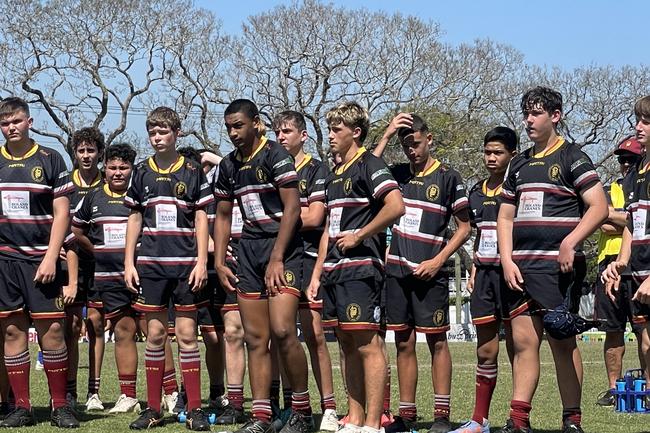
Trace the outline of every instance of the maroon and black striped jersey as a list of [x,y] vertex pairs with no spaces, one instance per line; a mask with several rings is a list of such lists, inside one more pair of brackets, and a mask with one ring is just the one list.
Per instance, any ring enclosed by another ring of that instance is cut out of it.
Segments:
[[394,177],[401,189],[405,206],[405,213],[392,228],[392,238],[388,256],[386,270],[389,275],[400,277],[411,275],[421,262],[435,257],[446,244],[447,240],[445,236],[451,216],[467,208],[468,202],[460,173],[435,160],[433,165],[423,173],[413,174],[409,163],[394,166],[391,170]]
[[73,188],[67,168],[61,155],[55,150],[33,143],[33,147],[21,158],[14,158],[3,145],[0,149],[0,190],[2,211],[0,217],[0,257],[32,261],[40,261],[47,251],[53,222],[53,200],[62,196],[69,196]]
[[[300,165],[296,167],[299,183],[300,203],[303,208],[308,208],[312,203],[317,202],[325,203],[325,181],[329,173],[329,169],[322,161],[315,159],[310,155],[306,155]],[[304,254],[308,255],[314,258],[317,257],[320,239],[323,233],[323,227],[316,229],[303,231],[300,233],[304,242]]]
[[[101,172],[98,172],[97,177],[87,186],[82,186],[81,176],[78,169],[74,169],[71,174],[71,178],[74,188],[70,196],[70,215],[72,219],[75,213],[84,197],[91,191],[103,185],[103,180]],[[76,250],[79,256],[80,262],[81,260],[80,266],[84,266],[83,262],[88,262],[93,260],[93,258],[88,252],[78,247]],[[66,237],[66,244],[69,245],[74,242],[74,237],[70,235]]]
[[153,278],[187,278],[197,261],[197,249],[195,231],[195,212],[206,208],[213,200],[206,178],[199,163],[179,155],[179,160],[166,170],[158,168],[153,156],[136,165],[124,202],[127,207],[142,213],[142,230],[141,245],[138,251],[137,262],[138,274]]
[[648,215],[650,207],[650,176],[648,170],[650,164],[647,164],[638,166],[634,173],[633,190],[629,203],[628,208],[630,215],[628,219],[628,228],[632,234],[631,249],[631,254],[629,264],[630,271],[635,279],[640,282],[646,279],[650,274],[650,226],[648,223]]
[[398,189],[398,185],[384,161],[362,147],[352,159],[344,164],[339,164],[328,177],[325,184],[329,227],[328,235],[329,239],[327,256],[323,268],[326,284],[333,284],[344,281],[362,279],[372,277],[382,278],[384,269],[385,238],[378,234],[366,239],[358,246],[349,250],[344,254],[335,245],[336,240],[341,236],[358,231],[373,220],[383,205],[383,199],[390,191]]
[[[535,155],[534,148],[530,148],[513,158],[507,171],[500,197],[504,203],[514,205],[516,209],[513,225],[513,259],[522,271],[531,272],[559,272],[559,266],[557,262],[561,242],[578,224],[584,213],[584,204],[579,193],[587,190],[599,182],[599,178],[589,157],[574,144],[566,143],[563,138],[559,138],[557,143],[545,152]],[[579,245],[576,252],[577,256],[583,254]]]
[[128,218],[130,211],[124,204],[125,194],[118,194],[111,191],[106,183],[104,185],[89,192],[79,204],[72,220],[72,225],[81,228],[87,232],[87,236],[94,247],[95,271],[95,284],[99,290],[115,287],[124,287],[124,255],[126,230]]
[[487,186],[487,179],[479,182],[472,187],[469,192],[470,220],[471,226],[477,229],[477,239],[475,243],[473,260],[475,265],[482,266],[500,266],[500,261],[497,239],[497,220],[500,202],[499,197],[502,189],[501,185],[491,191]]
[[213,188],[215,199],[219,201],[224,200],[232,202],[236,199],[242,215],[244,224],[241,239],[256,239],[274,237],[278,233],[283,212],[283,205],[277,188],[284,187],[297,187],[297,178],[293,159],[285,149],[277,143],[263,137],[258,147],[248,159],[243,161],[238,150],[234,150],[220,162],[218,175]]

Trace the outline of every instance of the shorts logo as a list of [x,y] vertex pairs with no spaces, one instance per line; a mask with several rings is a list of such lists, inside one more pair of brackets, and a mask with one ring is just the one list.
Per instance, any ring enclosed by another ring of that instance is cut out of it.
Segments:
[[42,167],[38,166],[32,168],[31,172],[31,176],[34,181],[39,182],[43,181],[43,171]]
[[426,198],[430,201],[434,201],[438,198],[439,194],[439,189],[437,185],[431,185],[427,188],[426,193]]
[[552,164],[548,171],[548,176],[550,180],[555,181],[559,180],[560,176],[561,169],[559,165],[560,164]]
[[347,196],[348,195],[351,193],[352,189],[352,182],[351,178],[347,178],[344,182],[344,192]]
[[187,186],[185,182],[180,181],[175,184],[174,188],[174,192],[177,198],[182,198],[185,194],[187,190]]
[[373,318],[376,323],[379,323],[381,320],[381,315],[382,317],[381,311],[381,307],[377,306],[374,309],[373,314]]
[[295,276],[293,272],[289,270],[286,270],[284,273],[284,279],[288,286],[293,287],[295,286]]
[[63,295],[59,295],[55,300],[55,305],[57,309],[61,311],[64,310],[65,304],[64,305]]
[[433,322],[434,326],[438,327],[442,325],[444,325],[443,324],[445,320],[445,312],[441,309],[439,309],[434,312],[433,318]]
[[346,309],[346,313],[347,319],[351,321],[355,321],[355,322],[359,320],[361,315],[361,309],[359,305],[355,303],[353,303],[348,305]]
[[260,167],[259,166],[256,170],[256,177],[259,182],[264,183],[267,181],[267,176],[263,169]]
[[303,179],[304,180],[300,180],[299,185],[299,191],[302,195],[303,194],[307,191],[307,181]]

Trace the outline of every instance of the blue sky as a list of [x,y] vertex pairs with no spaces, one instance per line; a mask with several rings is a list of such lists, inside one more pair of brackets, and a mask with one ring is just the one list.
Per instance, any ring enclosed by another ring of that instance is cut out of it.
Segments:
[[[528,63],[543,65],[555,65],[569,69],[585,65],[637,65],[650,63],[649,39],[645,18],[650,18],[650,2],[638,0],[591,0],[572,0],[539,2],[503,0],[486,1],[470,0],[439,1],[405,0],[400,1],[378,0],[336,0],[331,3],[354,9],[362,7],[372,10],[380,10],[418,16],[438,22],[445,33],[444,41],[454,44],[472,41],[477,38],[487,38],[513,46],[523,53]],[[278,4],[288,4],[292,2],[272,0],[242,3],[219,0],[200,0],[197,5],[213,11],[222,19],[227,32],[234,34],[239,32],[241,24],[249,16],[269,9]]]

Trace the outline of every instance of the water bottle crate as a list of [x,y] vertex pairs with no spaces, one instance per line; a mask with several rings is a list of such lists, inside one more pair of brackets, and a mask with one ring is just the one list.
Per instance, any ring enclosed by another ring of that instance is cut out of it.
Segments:
[[646,390],[646,384],[643,369],[631,369],[626,371],[624,377],[616,381],[616,389],[612,391],[616,398],[616,411],[627,413],[650,413],[650,406],[647,401],[650,400],[650,390]]

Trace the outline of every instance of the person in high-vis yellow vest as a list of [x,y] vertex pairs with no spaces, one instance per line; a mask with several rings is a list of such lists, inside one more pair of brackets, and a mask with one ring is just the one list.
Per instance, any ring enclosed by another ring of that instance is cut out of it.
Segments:
[[[606,334],[604,346],[604,358],[608,381],[608,390],[600,394],[596,403],[601,406],[613,406],[615,402],[615,397],[612,391],[615,387],[616,379],[622,376],[622,362],[625,349],[624,335],[626,328],[627,321],[631,322],[632,329],[637,335],[641,330],[643,326],[634,322],[634,309],[629,290],[629,283],[631,276],[627,270],[623,274],[616,304],[606,295],[604,283],[598,277],[596,284],[594,317],[598,319],[604,319],[608,322],[604,326]],[[601,227],[598,245],[598,275],[600,276],[610,263],[616,259],[621,247],[622,233],[627,221],[626,203],[632,187],[633,170],[642,156],[643,148],[633,135],[623,140],[614,152],[620,166],[621,177],[611,183],[606,189],[609,202],[609,216],[607,220]],[[639,358],[642,368],[645,367],[639,338],[637,338],[639,345]]]

